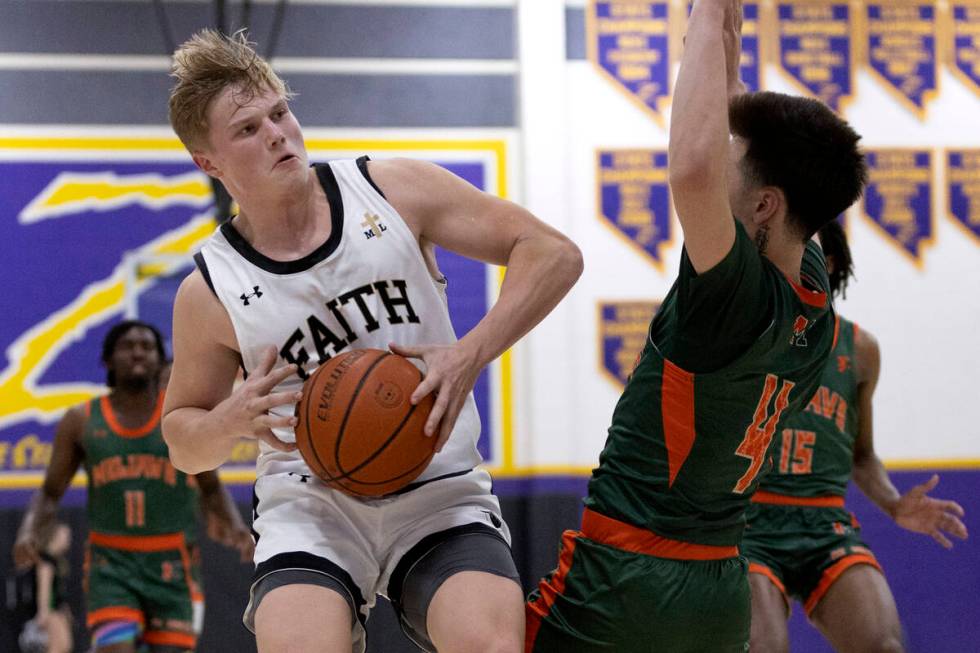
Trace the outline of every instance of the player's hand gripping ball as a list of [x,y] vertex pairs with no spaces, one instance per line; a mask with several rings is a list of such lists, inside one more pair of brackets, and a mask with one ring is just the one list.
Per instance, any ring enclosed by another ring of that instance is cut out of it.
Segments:
[[392,353],[375,349],[358,349],[333,357],[322,365],[306,380],[301,398],[294,409],[298,421],[295,431],[298,448],[311,470],[329,486],[354,496],[375,497],[393,493],[407,485],[420,475],[434,455],[437,438],[425,436],[423,429],[434,402],[432,393],[413,406],[409,399],[423,377],[419,369],[405,358]]

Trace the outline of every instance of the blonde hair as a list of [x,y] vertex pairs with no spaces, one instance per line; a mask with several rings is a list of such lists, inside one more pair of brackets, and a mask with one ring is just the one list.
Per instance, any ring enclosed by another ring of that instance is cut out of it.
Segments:
[[288,99],[293,97],[286,84],[254,49],[255,44],[248,41],[244,29],[229,37],[211,29],[204,29],[195,34],[175,51],[170,75],[177,80],[170,93],[169,102],[169,119],[174,131],[188,150],[206,145],[208,141],[207,111],[214,100],[228,86],[236,86],[235,100],[241,105],[250,102],[256,94],[269,89]]

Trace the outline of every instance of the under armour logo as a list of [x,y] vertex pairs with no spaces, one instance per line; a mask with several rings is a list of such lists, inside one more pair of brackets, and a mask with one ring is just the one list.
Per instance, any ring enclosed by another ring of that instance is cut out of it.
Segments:
[[244,306],[250,306],[250,299],[254,297],[257,298],[261,298],[263,294],[260,290],[260,287],[256,285],[257,286],[253,286],[253,292],[249,293],[244,293],[239,296],[242,301]]
[[361,223],[361,226],[367,228],[367,230],[363,232],[367,240],[375,237],[381,237],[383,232],[387,231],[387,226],[379,222],[382,219],[376,215],[365,213],[365,221]]
[[850,357],[845,355],[839,355],[837,358],[837,365],[839,373],[843,373],[847,371],[850,365]]

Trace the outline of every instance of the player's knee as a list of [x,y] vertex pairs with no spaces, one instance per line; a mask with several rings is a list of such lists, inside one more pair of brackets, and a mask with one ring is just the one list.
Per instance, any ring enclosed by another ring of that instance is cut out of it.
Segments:
[[353,616],[347,601],[336,591],[321,586],[302,584],[282,585],[262,595],[255,612],[254,623],[257,646],[260,653],[316,653],[351,650]]
[[519,629],[512,628],[508,631],[495,630],[487,625],[482,627],[460,629],[452,638],[448,646],[441,646],[437,648],[440,652],[444,650],[448,653],[520,653],[523,649],[523,633],[518,632]]
[[457,614],[445,615],[429,620],[429,634],[439,653],[519,653],[524,648],[524,606],[521,600],[519,588],[515,585],[512,598],[511,592],[502,592],[493,601],[489,601],[479,606],[471,606],[466,619],[459,619]]
[[754,653],[789,653],[789,643],[788,630],[785,619],[771,614],[766,615],[760,611],[754,610],[752,616],[750,643],[750,650]]
[[788,637],[784,637],[779,633],[764,632],[764,629],[758,629],[753,628],[752,631],[749,650],[753,653],[789,653],[789,647]]

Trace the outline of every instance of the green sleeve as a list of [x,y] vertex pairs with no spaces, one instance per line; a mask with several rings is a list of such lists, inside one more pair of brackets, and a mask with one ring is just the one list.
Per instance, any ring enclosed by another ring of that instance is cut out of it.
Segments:
[[678,279],[673,290],[676,294],[676,312],[673,336],[663,349],[668,358],[683,369],[696,373],[705,373],[723,368],[749,349],[771,321],[772,278],[756,246],[750,239],[741,224],[736,221],[736,238],[732,248],[723,260],[706,272],[699,274],[694,270],[685,249],[682,254]]

